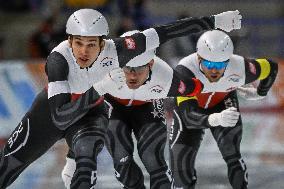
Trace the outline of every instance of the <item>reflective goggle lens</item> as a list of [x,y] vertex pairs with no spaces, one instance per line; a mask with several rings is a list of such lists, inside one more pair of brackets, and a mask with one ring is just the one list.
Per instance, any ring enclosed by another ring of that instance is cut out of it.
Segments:
[[148,64],[145,65],[137,67],[124,66],[123,69],[125,72],[129,72],[130,73],[132,71],[137,72],[135,73],[143,72],[147,66]]
[[202,65],[206,67],[208,69],[215,69],[220,70],[226,68],[226,67],[228,63],[228,59],[227,61],[219,62],[215,62],[204,59],[201,60]]

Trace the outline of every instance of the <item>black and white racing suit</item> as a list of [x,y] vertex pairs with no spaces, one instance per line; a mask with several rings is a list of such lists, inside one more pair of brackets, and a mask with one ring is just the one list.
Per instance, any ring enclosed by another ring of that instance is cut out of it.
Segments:
[[143,174],[141,170],[134,160],[133,156],[134,146],[132,135],[134,133],[137,143],[138,154],[142,162],[150,176],[150,188],[155,189],[162,189],[171,188],[172,182],[172,178],[165,159],[164,152],[167,136],[167,131],[164,114],[163,103],[163,98],[170,96],[176,96],[181,93],[182,88],[178,79],[172,69],[162,60],[156,57],[148,79],[144,85],[134,90],[129,89],[125,84],[121,90],[115,90],[105,96],[105,100],[111,104],[109,124],[107,134],[107,147],[113,159],[115,172],[116,177],[125,188],[134,189],[145,188]]
[[211,132],[228,167],[228,176],[230,183],[234,189],[246,189],[248,182],[248,175],[246,165],[241,155],[240,148],[240,144],[242,137],[242,122],[240,117],[235,127],[211,127],[208,122],[208,116],[213,113],[218,113],[230,107],[235,107],[239,110],[239,105],[236,90],[237,87],[250,83],[256,80],[260,80],[258,87],[258,94],[265,96],[272,85],[277,75],[278,67],[276,63],[270,60],[262,59],[247,59],[237,55],[233,55],[230,60],[222,78],[217,82],[210,82],[205,76],[200,69],[196,52],[182,59],[175,70],[185,77],[195,77],[201,80],[204,85],[203,91],[194,98],[187,98],[179,97],[175,99],[175,106],[173,114],[173,123],[171,127],[170,138],[169,142],[170,146],[171,166],[175,183],[175,187],[180,188],[195,188],[197,177],[195,167],[195,159],[204,133],[204,129],[195,129],[196,127],[205,128],[210,128]]
[[[148,29],[142,32],[126,38],[120,38],[105,40],[105,45],[96,61],[89,68],[81,69],[76,62],[71,49],[68,44],[68,41],[64,41],[55,48],[48,57],[46,67],[49,82],[47,91],[45,90],[38,94],[32,106],[24,117],[20,123],[12,133],[7,143],[1,151],[0,158],[0,188],[5,188],[11,184],[22,172],[25,168],[42,155],[58,140],[65,137],[70,148],[74,151],[76,160],[77,168],[72,181],[71,188],[89,188],[94,187],[96,180],[96,157],[103,146],[104,142],[104,136],[107,125],[107,120],[105,108],[101,98],[92,86],[96,82],[98,82],[103,79],[104,75],[114,68],[119,67],[123,67],[129,60],[145,51],[156,48],[161,44],[172,38],[173,38],[214,28],[214,17],[205,17],[203,18],[190,18],[181,20],[170,24]],[[181,92],[188,94],[195,91],[197,81],[192,80],[186,84],[183,83]]]

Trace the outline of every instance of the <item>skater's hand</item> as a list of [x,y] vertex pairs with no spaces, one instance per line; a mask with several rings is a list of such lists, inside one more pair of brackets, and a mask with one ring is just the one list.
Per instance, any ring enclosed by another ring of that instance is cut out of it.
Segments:
[[115,88],[119,89],[125,84],[126,78],[124,72],[121,68],[117,68],[112,70],[104,77],[104,79],[98,82],[93,85],[94,89],[100,94],[98,95],[104,95],[104,94],[112,92]]
[[220,13],[221,14],[214,15],[215,19],[215,28],[218,28],[224,30],[224,31],[229,32],[233,30],[234,29],[240,29],[241,27],[241,22],[242,16],[241,16],[239,11],[237,10],[233,11],[228,11]]
[[266,97],[264,96],[260,96],[257,92],[257,88],[252,85],[248,85],[246,86],[238,87],[237,90],[238,94],[242,97],[247,100],[260,100]]
[[234,127],[238,121],[240,114],[235,107],[231,107],[227,109],[226,109],[219,113],[214,113],[210,115],[209,114],[208,120],[209,124],[214,127],[218,126],[227,127]]

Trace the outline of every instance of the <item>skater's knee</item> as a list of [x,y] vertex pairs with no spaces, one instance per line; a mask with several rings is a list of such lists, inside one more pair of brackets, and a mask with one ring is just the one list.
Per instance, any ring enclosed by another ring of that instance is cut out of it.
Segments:
[[102,140],[97,140],[96,138],[90,137],[83,137],[79,139],[74,143],[73,142],[72,150],[74,153],[75,157],[82,156],[90,156],[92,157],[98,155],[98,153],[102,150],[104,145],[104,141]]

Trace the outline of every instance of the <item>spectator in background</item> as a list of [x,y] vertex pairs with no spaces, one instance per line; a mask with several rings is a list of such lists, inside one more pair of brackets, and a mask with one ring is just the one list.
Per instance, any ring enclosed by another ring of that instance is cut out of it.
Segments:
[[118,8],[120,12],[120,18],[119,22],[118,27],[115,32],[116,36],[119,36],[128,31],[135,30],[143,30],[150,27],[152,24],[150,20],[147,15],[148,15],[147,10],[146,12],[145,6],[146,0],[138,0],[134,1],[128,0],[118,0],[117,2]]
[[117,29],[116,30],[116,36],[119,36],[128,31],[130,31],[134,29],[135,27],[134,23],[131,17],[127,16],[125,16],[121,18],[120,23]]
[[133,14],[132,4],[131,1],[127,0],[118,0],[117,3],[118,9],[120,12],[120,18],[118,27],[115,32],[116,36],[119,36],[128,31],[135,30],[136,28],[136,26],[132,16]]
[[149,13],[146,8],[146,4],[147,0],[136,0],[133,6],[134,10],[133,14],[133,18],[137,28],[140,30],[143,30],[147,28],[152,25],[151,21],[148,15],[149,15]]
[[137,0],[133,1],[129,0],[118,0],[117,3],[118,3],[118,7],[123,18],[127,17],[132,19],[135,27],[135,29],[142,30],[143,30],[150,27],[152,25],[153,25],[148,15],[149,15],[148,11],[146,9],[146,4],[147,0]]
[[57,31],[53,28],[56,21],[55,15],[50,17],[46,18],[40,25],[38,29],[32,34],[29,40],[29,53],[30,57],[35,58],[45,58],[50,54],[51,50],[61,42],[65,37],[65,32],[61,30]]

